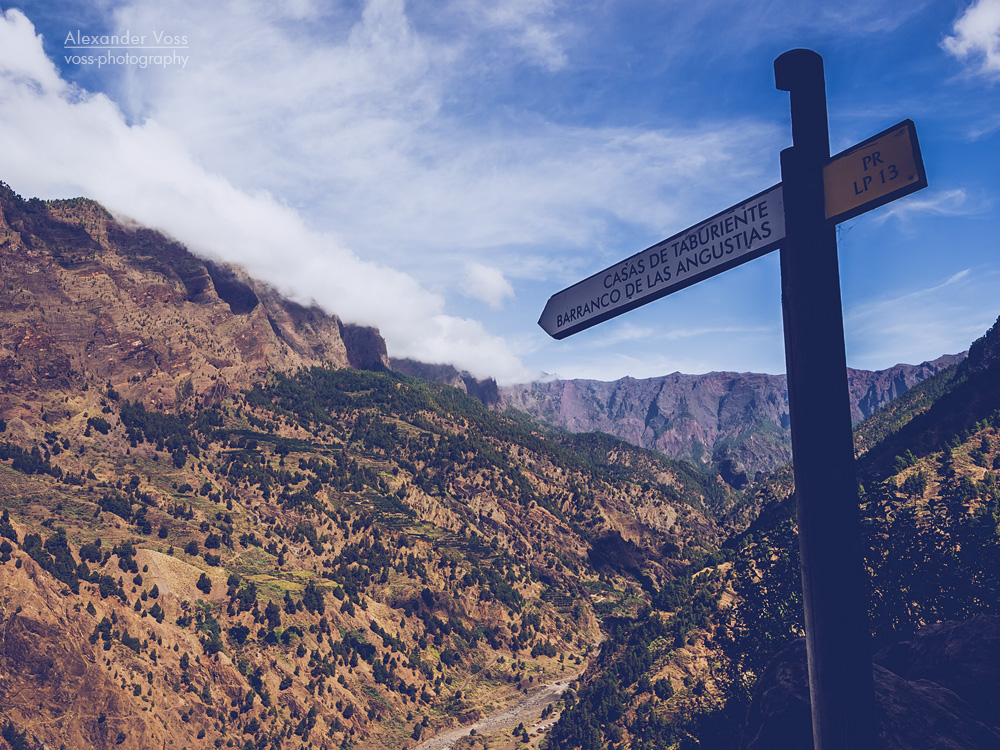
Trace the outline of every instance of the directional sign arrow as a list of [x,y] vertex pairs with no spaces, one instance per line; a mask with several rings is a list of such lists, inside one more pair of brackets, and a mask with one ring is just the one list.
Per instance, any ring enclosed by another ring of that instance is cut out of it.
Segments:
[[[551,337],[562,339],[772,251],[786,238],[783,187],[780,183],[712,217],[551,296],[537,322]],[[826,217],[833,223],[841,222],[925,187],[927,183],[913,121],[906,120],[832,157],[823,168]]]
[[557,339],[562,339],[774,250],[785,237],[785,217],[782,190],[779,184],[553,295],[548,301],[538,322],[547,333]]

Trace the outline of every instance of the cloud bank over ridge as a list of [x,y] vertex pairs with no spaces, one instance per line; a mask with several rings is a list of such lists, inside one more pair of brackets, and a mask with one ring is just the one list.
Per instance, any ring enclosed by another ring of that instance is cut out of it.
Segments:
[[476,321],[446,314],[444,298],[422,287],[412,276],[387,266],[363,260],[332,236],[311,229],[297,212],[265,192],[247,192],[200,165],[176,135],[152,119],[129,125],[118,106],[105,95],[85,92],[63,80],[46,55],[30,21],[18,10],[9,10],[0,18],[0,104],[6,113],[0,122],[0,141],[4,142],[3,176],[16,189],[29,195],[82,194],[96,199],[117,214],[161,230],[203,256],[237,263],[302,302],[315,302],[350,321],[379,327],[394,356],[451,362],[479,375],[493,374],[503,381],[523,379],[530,375],[499,337],[491,335]]

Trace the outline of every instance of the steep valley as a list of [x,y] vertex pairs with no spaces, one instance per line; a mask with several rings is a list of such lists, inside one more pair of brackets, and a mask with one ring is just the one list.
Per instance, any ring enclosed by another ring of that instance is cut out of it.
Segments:
[[[718,546],[721,531],[704,510],[724,492],[685,467],[621,443],[603,466],[583,459],[583,451],[533,432],[444,386],[431,387],[393,375],[316,369],[282,377],[214,406],[168,415],[126,400],[113,388],[26,402],[16,412],[19,437],[37,430],[36,441],[13,440],[9,421],[0,450],[4,508],[2,700],[3,716],[19,730],[48,745],[144,747],[167,738],[194,747],[197,739],[289,743],[399,747],[453,721],[469,721],[579,664],[600,639],[598,616],[634,614],[654,589]],[[52,418],[59,405],[73,416]]]
[[[992,699],[1000,685],[994,652],[1000,635],[1000,474],[1000,321],[970,346],[969,357],[920,383],[856,428],[864,561],[869,580],[869,621],[877,654],[875,674],[881,748],[945,747],[992,748],[1000,741],[1000,715]],[[576,700],[553,730],[549,747],[591,750],[617,745],[658,750],[809,747],[812,743],[806,674],[797,534],[790,471],[771,474],[742,496],[742,506],[733,508],[737,530],[722,546],[722,561],[699,574],[716,583],[693,591],[667,586],[651,599],[651,608],[614,628],[591,664]],[[707,664],[700,673],[685,675],[677,671],[700,649]]]
[[413,747],[422,737],[515,703],[535,686],[580,670],[602,638],[600,619],[633,617],[659,588],[715,553],[724,534],[712,511],[737,502],[727,486],[687,465],[601,435],[551,435],[528,420],[496,413],[453,388],[386,371],[385,345],[376,333],[290,301],[236,269],[201,260],[155,232],[121,224],[91,201],[27,201],[0,188],[0,374],[0,498],[0,731],[10,747]]

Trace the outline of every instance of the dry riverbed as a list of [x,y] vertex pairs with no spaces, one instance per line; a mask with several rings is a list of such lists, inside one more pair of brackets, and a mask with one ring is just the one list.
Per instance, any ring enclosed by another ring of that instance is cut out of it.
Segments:
[[[490,738],[505,734],[507,741],[511,740],[511,731],[520,724],[524,725],[533,737],[537,730],[532,726],[539,719],[544,708],[558,700],[578,675],[568,675],[555,682],[544,685],[530,692],[515,705],[493,713],[473,724],[449,729],[418,744],[413,750],[447,750],[453,747],[458,740],[471,734],[474,729],[477,737]],[[491,743],[491,747],[495,747],[497,743]],[[550,718],[544,724],[550,723]]]

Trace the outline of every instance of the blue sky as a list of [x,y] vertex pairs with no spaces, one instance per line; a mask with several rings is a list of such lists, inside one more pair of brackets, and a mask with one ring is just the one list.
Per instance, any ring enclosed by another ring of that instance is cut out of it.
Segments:
[[[875,369],[961,351],[1000,315],[1000,169],[1000,0],[898,3],[878,0],[822,2],[468,0],[337,2],[290,1],[0,2],[0,178],[26,197],[95,197],[117,214],[162,229],[203,255],[235,262],[298,299],[383,331],[392,355],[444,362],[507,382],[548,374],[606,379],[716,370],[782,372],[784,367],[777,254],[769,255],[564,340],[552,341],[535,323],[549,295],[780,181],[778,152],[790,144],[788,95],[774,88],[772,60],[791,47],[811,47],[825,59],[832,149],[837,152],[908,117],[916,122],[930,187],[839,226],[838,231],[849,365]],[[69,35],[122,35],[146,39],[103,63],[71,57],[107,54],[101,39],[94,50],[70,50]]]

